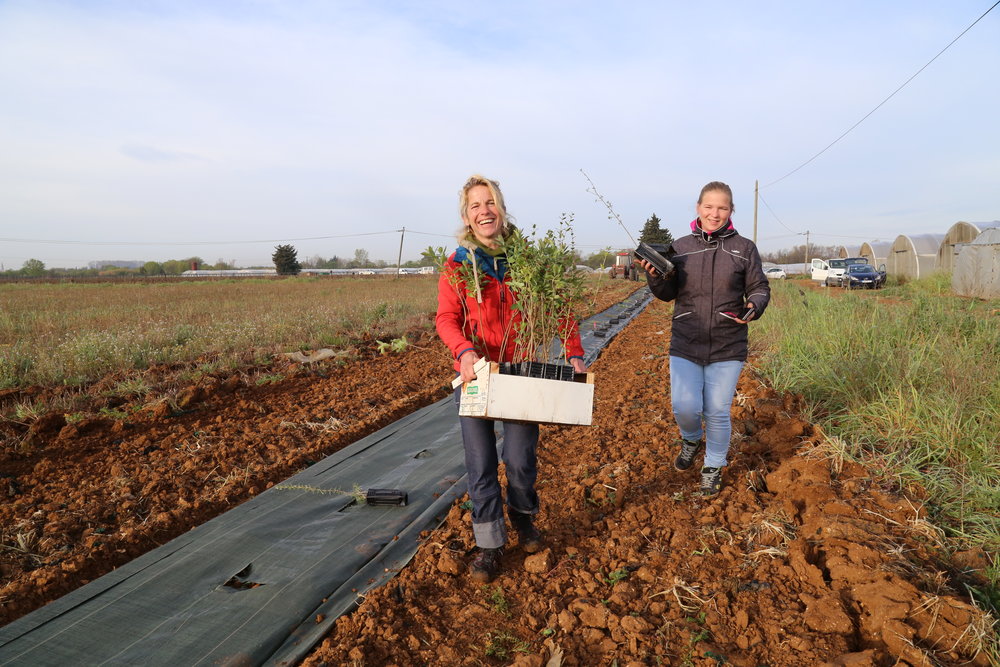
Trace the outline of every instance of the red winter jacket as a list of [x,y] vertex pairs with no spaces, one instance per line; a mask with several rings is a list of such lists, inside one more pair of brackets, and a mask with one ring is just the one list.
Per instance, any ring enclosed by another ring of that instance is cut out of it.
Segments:
[[[472,349],[481,357],[497,362],[521,361],[516,358],[516,327],[521,315],[512,308],[515,295],[508,285],[507,259],[504,255],[493,257],[477,246],[473,251],[461,245],[448,259],[439,279],[438,304],[436,327],[439,336],[452,353],[455,371],[460,370],[459,356]],[[584,353],[576,322],[571,322],[566,328],[567,334],[563,341],[568,353],[568,358],[583,357]],[[464,261],[471,272],[473,260],[478,274],[480,287],[479,294],[464,281],[459,270]]]

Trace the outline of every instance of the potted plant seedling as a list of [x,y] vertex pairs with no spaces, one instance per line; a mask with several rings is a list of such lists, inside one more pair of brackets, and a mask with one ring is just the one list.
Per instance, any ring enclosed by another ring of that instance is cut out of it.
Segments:
[[512,307],[520,315],[514,325],[516,332],[515,358],[525,360],[519,363],[506,364],[501,369],[502,373],[563,380],[575,380],[575,374],[569,363],[556,363],[559,358],[566,360],[566,348],[555,342],[561,335],[567,335],[584,302],[584,276],[576,267],[572,228],[573,214],[562,214],[557,228],[539,236],[534,226],[530,235],[517,231],[504,241],[503,246],[507,256],[511,289],[518,295]]
[[[566,361],[566,349],[557,342],[561,335],[568,335],[584,302],[585,276],[576,268],[572,234],[573,214],[562,214],[557,229],[539,235],[534,227],[529,235],[517,230],[501,242],[508,264],[509,286],[516,295],[512,308],[517,315],[509,321],[502,348],[504,358],[508,344],[513,346],[513,362],[500,363],[486,358],[481,359],[475,367],[477,378],[463,386],[460,414],[493,419],[511,419],[548,423],[591,424],[593,402],[593,377],[591,373],[577,374]],[[485,278],[470,261],[453,273],[451,279],[454,285],[472,295],[477,295]],[[463,298],[462,306],[466,311],[470,307]]]

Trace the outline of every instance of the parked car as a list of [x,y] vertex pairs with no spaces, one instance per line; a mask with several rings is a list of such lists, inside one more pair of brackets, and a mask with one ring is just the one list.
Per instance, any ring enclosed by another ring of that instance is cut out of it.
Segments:
[[784,279],[787,277],[785,271],[780,267],[772,267],[765,269],[764,274],[769,279]]
[[867,258],[863,257],[847,257],[849,258],[813,259],[811,262],[811,278],[825,286],[847,286],[846,277],[847,267],[852,264],[867,264]]
[[849,289],[857,289],[861,288],[872,289],[880,288],[884,284],[885,278],[885,274],[878,271],[872,266],[867,264],[849,264],[845,276],[845,286]]

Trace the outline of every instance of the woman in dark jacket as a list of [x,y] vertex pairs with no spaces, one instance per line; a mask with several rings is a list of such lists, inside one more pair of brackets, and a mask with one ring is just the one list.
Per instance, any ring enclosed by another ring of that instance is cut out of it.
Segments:
[[680,450],[675,460],[675,468],[682,471],[690,469],[705,437],[706,446],[700,488],[703,495],[716,495],[721,489],[722,468],[726,465],[732,430],[730,410],[737,382],[748,352],[747,323],[763,315],[770,299],[770,289],[762,268],[759,253],[753,242],[737,234],[730,218],[733,208],[731,188],[722,182],[712,182],[703,187],[697,203],[697,218],[691,222],[691,234],[674,241],[666,252],[675,267],[667,276],[660,275],[648,262],[640,261],[652,293],[662,301],[675,301],[670,351],[671,405],[681,435]]

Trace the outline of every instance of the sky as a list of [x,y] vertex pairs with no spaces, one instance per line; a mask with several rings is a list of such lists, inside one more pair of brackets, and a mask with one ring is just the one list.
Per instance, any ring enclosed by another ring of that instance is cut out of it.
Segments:
[[[563,214],[572,214],[576,245],[582,254],[633,243],[589,190],[586,173],[635,237],[654,212],[675,236],[686,233],[702,185],[720,179],[734,188],[734,225],[766,252],[806,243],[847,246],[922,233],[944,234],[954,222],[1000,220],[1000,7],[990,12],[930,64],[926,64],[993,6],[996,0],[845,0],[841,2],[525,2],[421,1],[0,0],[0,265],[8,270],[36,258],[49,267],[82,267],[96,260],[161,261],[194,257],[267,267],[276,244],[291,243],[302,259],[354,256],[358,248],[386,261],[417,259],[427,246],[452,246],[459,225],[458,191],[469,175],[479,173],[499,181],[512,217],[521,228],[553,229]],[[754,234],[754,181],[760,185]]]

